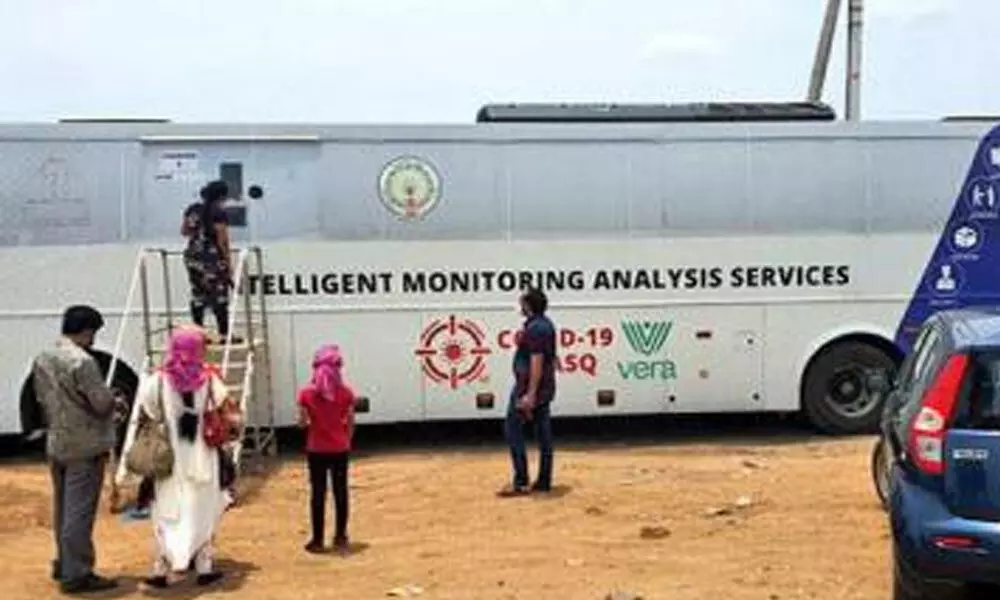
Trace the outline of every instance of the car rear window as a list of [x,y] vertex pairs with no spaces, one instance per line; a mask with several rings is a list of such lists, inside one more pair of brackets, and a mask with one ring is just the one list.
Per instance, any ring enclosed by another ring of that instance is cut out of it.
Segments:
[[986,351],[978,351],[973,354],[973,362],[962,392],[965,398],[964,407],[956,424],[961,427],[971,429],[1000,429],[1000,349],[993,349]]

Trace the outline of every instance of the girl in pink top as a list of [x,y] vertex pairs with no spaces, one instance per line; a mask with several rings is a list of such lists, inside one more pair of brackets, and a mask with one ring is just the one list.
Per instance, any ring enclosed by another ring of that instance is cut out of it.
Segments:
[[348,513],[348,460],[354,429],[354,393],[344,381],[342,373],[343,359],[338,345],[323,345],[316,353],[313,360],[311,381],[298,392],[299,422],[307,431],[306,447],[311,497],[310,510],[312,530],[312,537],[305,547],[306,551],[316,554],[323,551],[325,504],[328,477],[332,480],[335,514],[334,547],[343,555],[348,549],[347,527]]

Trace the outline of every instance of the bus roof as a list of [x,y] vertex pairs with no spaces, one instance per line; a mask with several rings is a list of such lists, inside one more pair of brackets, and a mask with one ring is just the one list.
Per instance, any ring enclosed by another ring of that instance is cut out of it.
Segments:
[[476,117],[476,122],[513,123],[577,123],[622,122],[688,123],[695,122],[744,122],[833,121],[836,117],[834,110],[826,104],[805,102],[733,102],[727,103],[633,104],[528,103],[520,104],[487,104],[479,110]]

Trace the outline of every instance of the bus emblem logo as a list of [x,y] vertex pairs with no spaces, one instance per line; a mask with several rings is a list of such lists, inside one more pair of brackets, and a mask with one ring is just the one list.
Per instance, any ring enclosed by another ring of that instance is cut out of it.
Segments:
[[485,357],[493,352],[486,344],[486,334],[477,323],[451,315],[445,319],[436,319],[426,326],[421,334],[419,345],[415,353],[421,363],[422,372],[431,381],[438,384],[446,384],[453,390],[464,384],[483,378],[487,367]]
[[660,351],[668,338],[672,329],[673,321],[621,321],[621,328],[629,344],[634,351],[646,356],[650,356]]
[[410,156],[402,156],[391,161],[383,167],[378,179],[378,189],[380,198],[384,206],[392,213],[401,219],[414,220],[424,217],[435,208],[441,197],[441,182],[439,174],[433,166],[425,160]]

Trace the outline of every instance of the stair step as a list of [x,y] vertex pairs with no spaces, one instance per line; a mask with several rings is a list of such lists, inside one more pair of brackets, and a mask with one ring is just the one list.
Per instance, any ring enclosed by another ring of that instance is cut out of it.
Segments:
[[[265,346],[264,341],[258,338],[251,343],[244,342],[230,345],[230,354],[231,358],[236,353],[259,349]],[[206,353],[208,355],[213,355],[217,354],[221,358],[226,346],[219,344],[210,344]],[[166,349],[163,345],[152,348],[151,353],[155,355],[162,355],[166,353]]]

